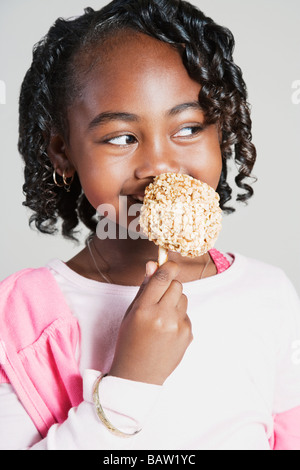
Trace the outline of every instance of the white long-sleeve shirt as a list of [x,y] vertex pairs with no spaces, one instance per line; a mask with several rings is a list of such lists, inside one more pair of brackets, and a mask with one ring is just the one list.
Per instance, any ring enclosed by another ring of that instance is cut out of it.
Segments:
[[77,408],[72,408],[65,423],[51,427],[46,438],[42,439],[8,383],[0,385],[0,448],[5,449],[147,449],[269,449],[269,440],[273,432],[273,416],[300,406],[300,309],[297,294],[284,273],[278,268],[235,254],[233,263],[226,271],[215,276],[184,284],[184,292],[188,298],[188,314],[191,319],[194,339],[180,364],[162,386],[134,382],[114,377],[105,377],[99,386],[99,396],[106,415],[117,428],[130,432],[142,426],[142,432],[128,439],[119,438],[109,432],[97,417],[92,400],[92,386],[102,370],[108,370],[113,357],[118,330],[124,313],[136,294],[139,287],[120,286],[102,283],[84,278],[71,270],[61,261],[53,260],[48,265],[80,325],[81,341],[78,358],[83,376],[84,400]]

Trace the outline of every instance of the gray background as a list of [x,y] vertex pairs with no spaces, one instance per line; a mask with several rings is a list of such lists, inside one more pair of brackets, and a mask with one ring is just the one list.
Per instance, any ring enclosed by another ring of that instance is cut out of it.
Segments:
[[[299,26],[300,10],[300,0],[254,0],[250,2],[234,0],[191,0],[196,5],[217,22],[230,28],[236,38],[235,60],[242,68],[249,92],[249,100],[252,106],[253,140],[257,148],[258,158],[254,173],[259,179],[254,185],[255,193],[248,206],[235,203],[236,214],[224,217],[223,228],[216,247],[222,250],[238,252],[284,268],[300,294],[300,232],[298,186],[300,170],[299,155],[300,93],[293,89],[293,84],[300,79],[300,30]],[[55,237],[38,233],[28,227],[29,210],[22,206],[23,165],[17,151],[18,109],[18,94],[23,77],[30,64],[32,47],[48,30],[58,16],[67,17],[80,15],[87,5],[99,10],[107,1],[66,0],[0,0],[0,79],[6,86],[5,104],[0,96],[1,167],[0,176],[1,200],[1,249],[0,280],[23,267],[36,267],[44,264],[50,259],[56,257],[67,260],[80,250],[81,246],[65,240],[59,235]],[[82,241],[87,230],[82,228]]]

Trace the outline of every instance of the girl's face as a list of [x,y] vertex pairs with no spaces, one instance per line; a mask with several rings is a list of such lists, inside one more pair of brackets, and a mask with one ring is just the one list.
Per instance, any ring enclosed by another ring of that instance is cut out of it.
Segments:
[[101,204],[113,204],[118,215],[119,196],[127,196],[130,205],[143,197],[145,187],[149,184],[156,175],[167,172],[182,172],[207,183],[216,190],[222,169],[222,163],[218,130],[216,125],[204,126],[204,115],[198,103],[200,85],[190,78],[177,51],[170,46],[145,35],[124,31],[106,42],[105,48],[100,47],[96,63],[86,76],[81,96],[69,109],[69,141],[64,150],[68,160],[78,173],[84,193],[95,209]]

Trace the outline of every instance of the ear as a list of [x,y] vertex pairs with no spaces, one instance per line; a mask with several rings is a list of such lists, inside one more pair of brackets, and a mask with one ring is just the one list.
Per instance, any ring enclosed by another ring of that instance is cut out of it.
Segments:
[[49,146],[48,144],[47,153],[49,158],[56,172],[61,176],[64,174],[68,178],[74,175],[75,171],[75,168],[68,155],[67,154],[66,145],[64,140],[62,136],[57,134],[51,136]]

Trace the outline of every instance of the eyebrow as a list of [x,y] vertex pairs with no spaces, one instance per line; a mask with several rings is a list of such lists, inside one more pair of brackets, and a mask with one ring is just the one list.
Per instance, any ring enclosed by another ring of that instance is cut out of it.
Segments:
[[[90,122],[88,126],[88,130],[91,130],[100,125],[105,124],[109,122],[115,121],[136,122],[140,121],[140,117],[134,114],[125,112],[104,112],[99,114]],[[188,102],[180,104],[176,106],[165,113],[169,116],[174,116],[188,109],[202,110],[199,101],[194,101],[192,102]]]
[[168,115],[173,116],[178,114],[188,109],[194,109],[202,111],[202,108],[199,102],[198,101],[194,101],[192,102],[188,102],[177,105],[167,112]]
[[102,124],[104,124],[108,122],[120,120],[121,121],[132,122],[137,121],[139,120],[138,116],[130,113],[120,112],[105,112],[98,115],[89,123],[88,128],[90,130]]

